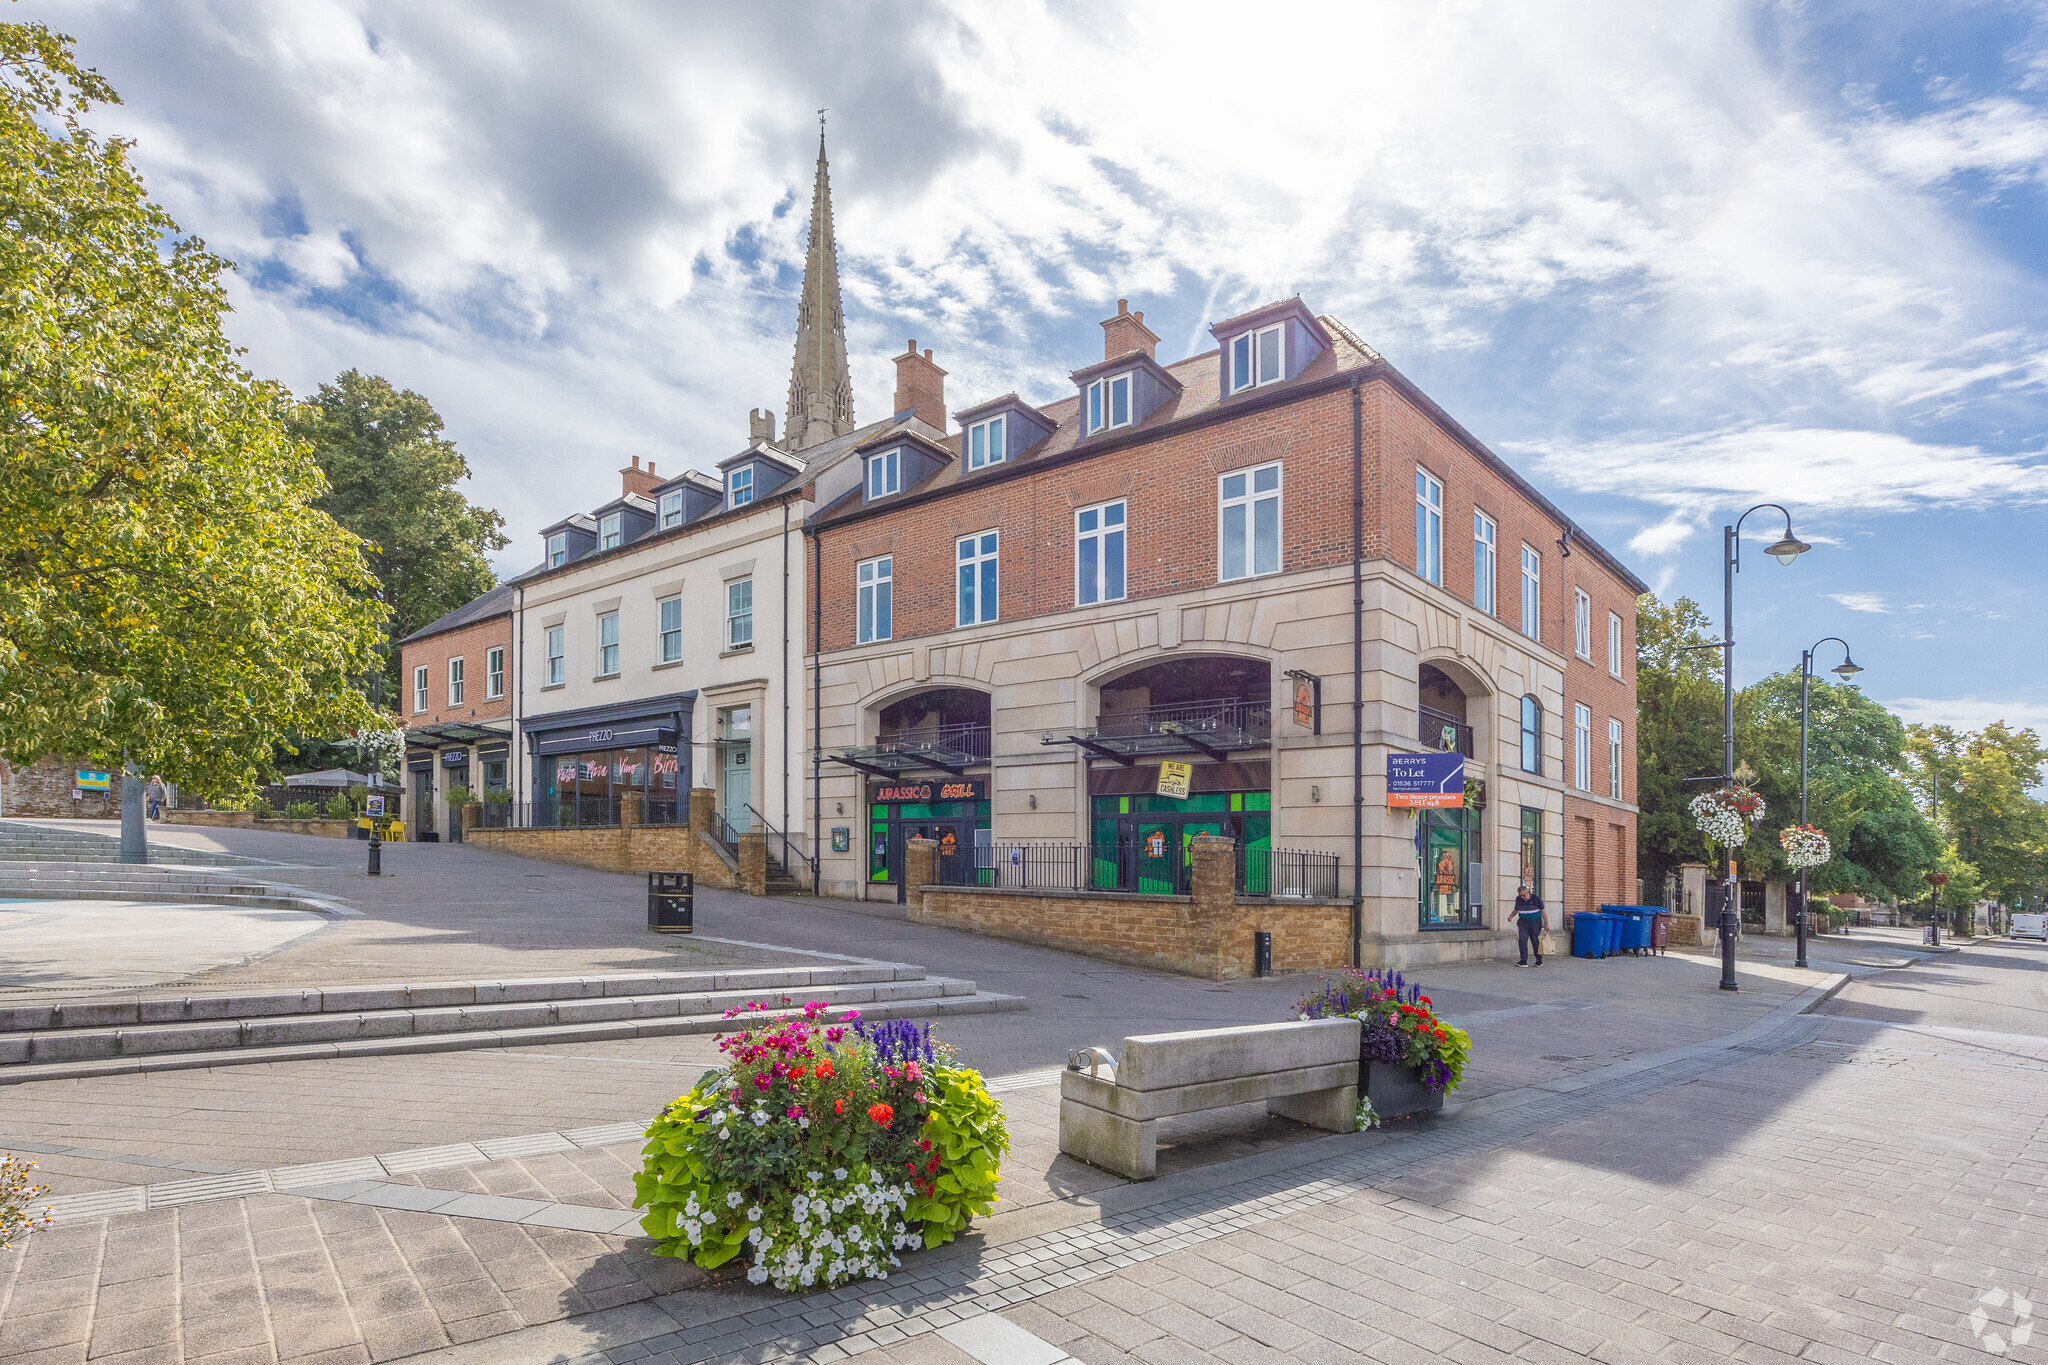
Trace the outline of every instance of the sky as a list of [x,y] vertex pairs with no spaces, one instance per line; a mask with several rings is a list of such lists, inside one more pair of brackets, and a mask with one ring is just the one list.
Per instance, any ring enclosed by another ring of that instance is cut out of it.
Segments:
[[507,517],[506,573],[538,559],[538,527],[615,495],[628,457],[704,469],[745,445],[750,407],[784,411],[820,109],[826,110],[857,419],[886,416],[903,339],[934,349],[954,408],[1011,390],[1041,403],[1067,394],[1120,296],[1146,312],[1166,361],[1209,348],[1209,323],[1290,293],[1343,320],[1665,596],[1692,595],[1720,618],[1720,529],[1756,502],[1783,503],[1813,552],[1782,568],[1760,554],[1784,523],[1755,513],[1735,594],[1738,684],[1790,667],[1821,636],[1849,641],[1867,693],[1912,720],[1977,727],[1999,718],[2048,731],[2048,522],[2048,3],[1573,3],[1105,4],[1036,0],[712,4],[481,0],[20,0],[0,15],[58,26],[124,97],[88,122],[130,139],[151,194],[237,267],[229,329],[252,369],[304,395],[353,366],[428,396],[472,466],[468,496]]

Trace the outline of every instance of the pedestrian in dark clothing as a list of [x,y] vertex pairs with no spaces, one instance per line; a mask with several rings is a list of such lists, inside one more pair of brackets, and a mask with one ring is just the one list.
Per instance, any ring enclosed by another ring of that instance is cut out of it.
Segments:
[[1520,959],[1517,966],[1530,966],[1529,956],[1534,952],[1534,965],[1542,966],[1541,937],[1544,927],[1544,903],[1540,895],[1525,883],[1519,889],[1514,905]]

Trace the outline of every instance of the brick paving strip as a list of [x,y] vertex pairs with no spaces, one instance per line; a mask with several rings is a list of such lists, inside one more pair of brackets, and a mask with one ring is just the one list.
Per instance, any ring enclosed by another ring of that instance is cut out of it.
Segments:
[[[796,1297],[737,1292],[725,1310],[706,1315],[701,1292],[630,1305],[579,1320],[559,1321],[418,1358],[464,1365],[544,1359],[567,1365],[692,1365],[712,1361],[836,1360],[947,1329],[1143,1263],[1375,1189],[1428,1163],[1509,1147],[1549,1128],[1612,1110],[1727,1067],[1808,1044],[1831,1022],[1809,1014],[1847,981],[1836,975],[1734,1034],[1446,1108],[1444,1119],[1404,1132],[1326,1138],[1145,1185],[1119,1186],[1082,1201],[1062,1201],[1013,1213],[1014,1227],[990,1229],[986,1244],[918,1258],[907,1276]],[[1036,1354],[1020,1339],[1008,1338],[1019,1354],[1000,1358],[1054,1365],[1067,1354],[1041,1341],[1050,1355]]]

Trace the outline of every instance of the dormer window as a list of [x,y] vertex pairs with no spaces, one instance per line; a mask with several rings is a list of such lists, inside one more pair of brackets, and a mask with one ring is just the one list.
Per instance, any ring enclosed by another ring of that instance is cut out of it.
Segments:
[[683,493],[678,490],[662,494],[659,505],[661,529],[665,530],[681,525],[684,518]]
[[868,458],[867,463],[866,497],[871,500],[900,491],[900,449],[891,449]]
[[1086,393],[1087,429],[1089,434],[1128,425],[1132,422],[1132,391],[1134,375],[1125,373],[1095,381],[1088,386]]
[[728,487],[728,508],[735,508],[751,503],[754,499],[754,468],[750,465],[733,470],[729,476]]
[[1284,329],[1280,324],[1239,335],[1230,344],[1230,392],[1234,393],[1280,380],[1284,374]]
[[967,433],[967,467],[971,472],[1006,460],[1006,446],[1005,417],[997,416],[970,426]]
[[612,512],[603,517],[600,522],[600,549],[607,550],[617,548],[622,542],[622,512]]
[[561,567],[566,561],[566,532],[558,532],[549,536],[546,543],[547,557],[548,568]]

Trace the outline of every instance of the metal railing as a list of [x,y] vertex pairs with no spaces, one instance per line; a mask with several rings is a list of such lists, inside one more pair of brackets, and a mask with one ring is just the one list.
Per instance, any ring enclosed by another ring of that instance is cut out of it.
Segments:
[[[1055,891],[1113,891],[1140,894],[1186,895],[1192,892],[1192,859],[1185,850],[1169,842],[1163,856],[1154,856],[1148,840],[1082,844],[1040,843],[990,843],[937,859],[936,876],[940,884]],[[1310,851],[1239,847],[1236,858],[1235,892],[1245,896],[1338,899],[1340,861],[1337,855]]]
[[1240,698],[1220,698],[1188,702],[1160,704],[1131,711],[1099,714],[1095,732],[1103,738],[1138,738],[1187,734],[1214,738],[1226,744],[1270,741],[1271,701],[1256,701]]
[[813,857],[806,852],[800,843],[778,829],[756,808],[749,803],[744,807],[757,822],[767,842],[767,858],[772,870],[779,870],[794,876],[794,868],[801,867],[808,873],[816,873],[816,865]]
[[1474,756],[1472,727],[1450,715],[1425,706],[1419,707],[1418,737],[1421,748],[1443,752],[1455,752],[1469,758]]
[[738,846],[739,833],[724,816],[724,814],[714,809],[710,814],[710,832],[713,839],[736,857]]
[[916,755],[934,753],[963,757],[976,762],[988,762],[992,751],[992,730],[988,724],[964,723],[960,724],[915,728],[879,734],[874,748],[884,751]]
[[480,828],[493,829],[548,828],[587,828],[616,826],[618,822],[618,804],[615,795],[582,794],[551,797],[538,797],[528,802],[486,803],[482,805]]
[[1339,899],[1340,859],[1336,854],[1307,851],[1239,846],[1238,850],[1237,889],[1240,894],[1252,896],[1330,900]]

